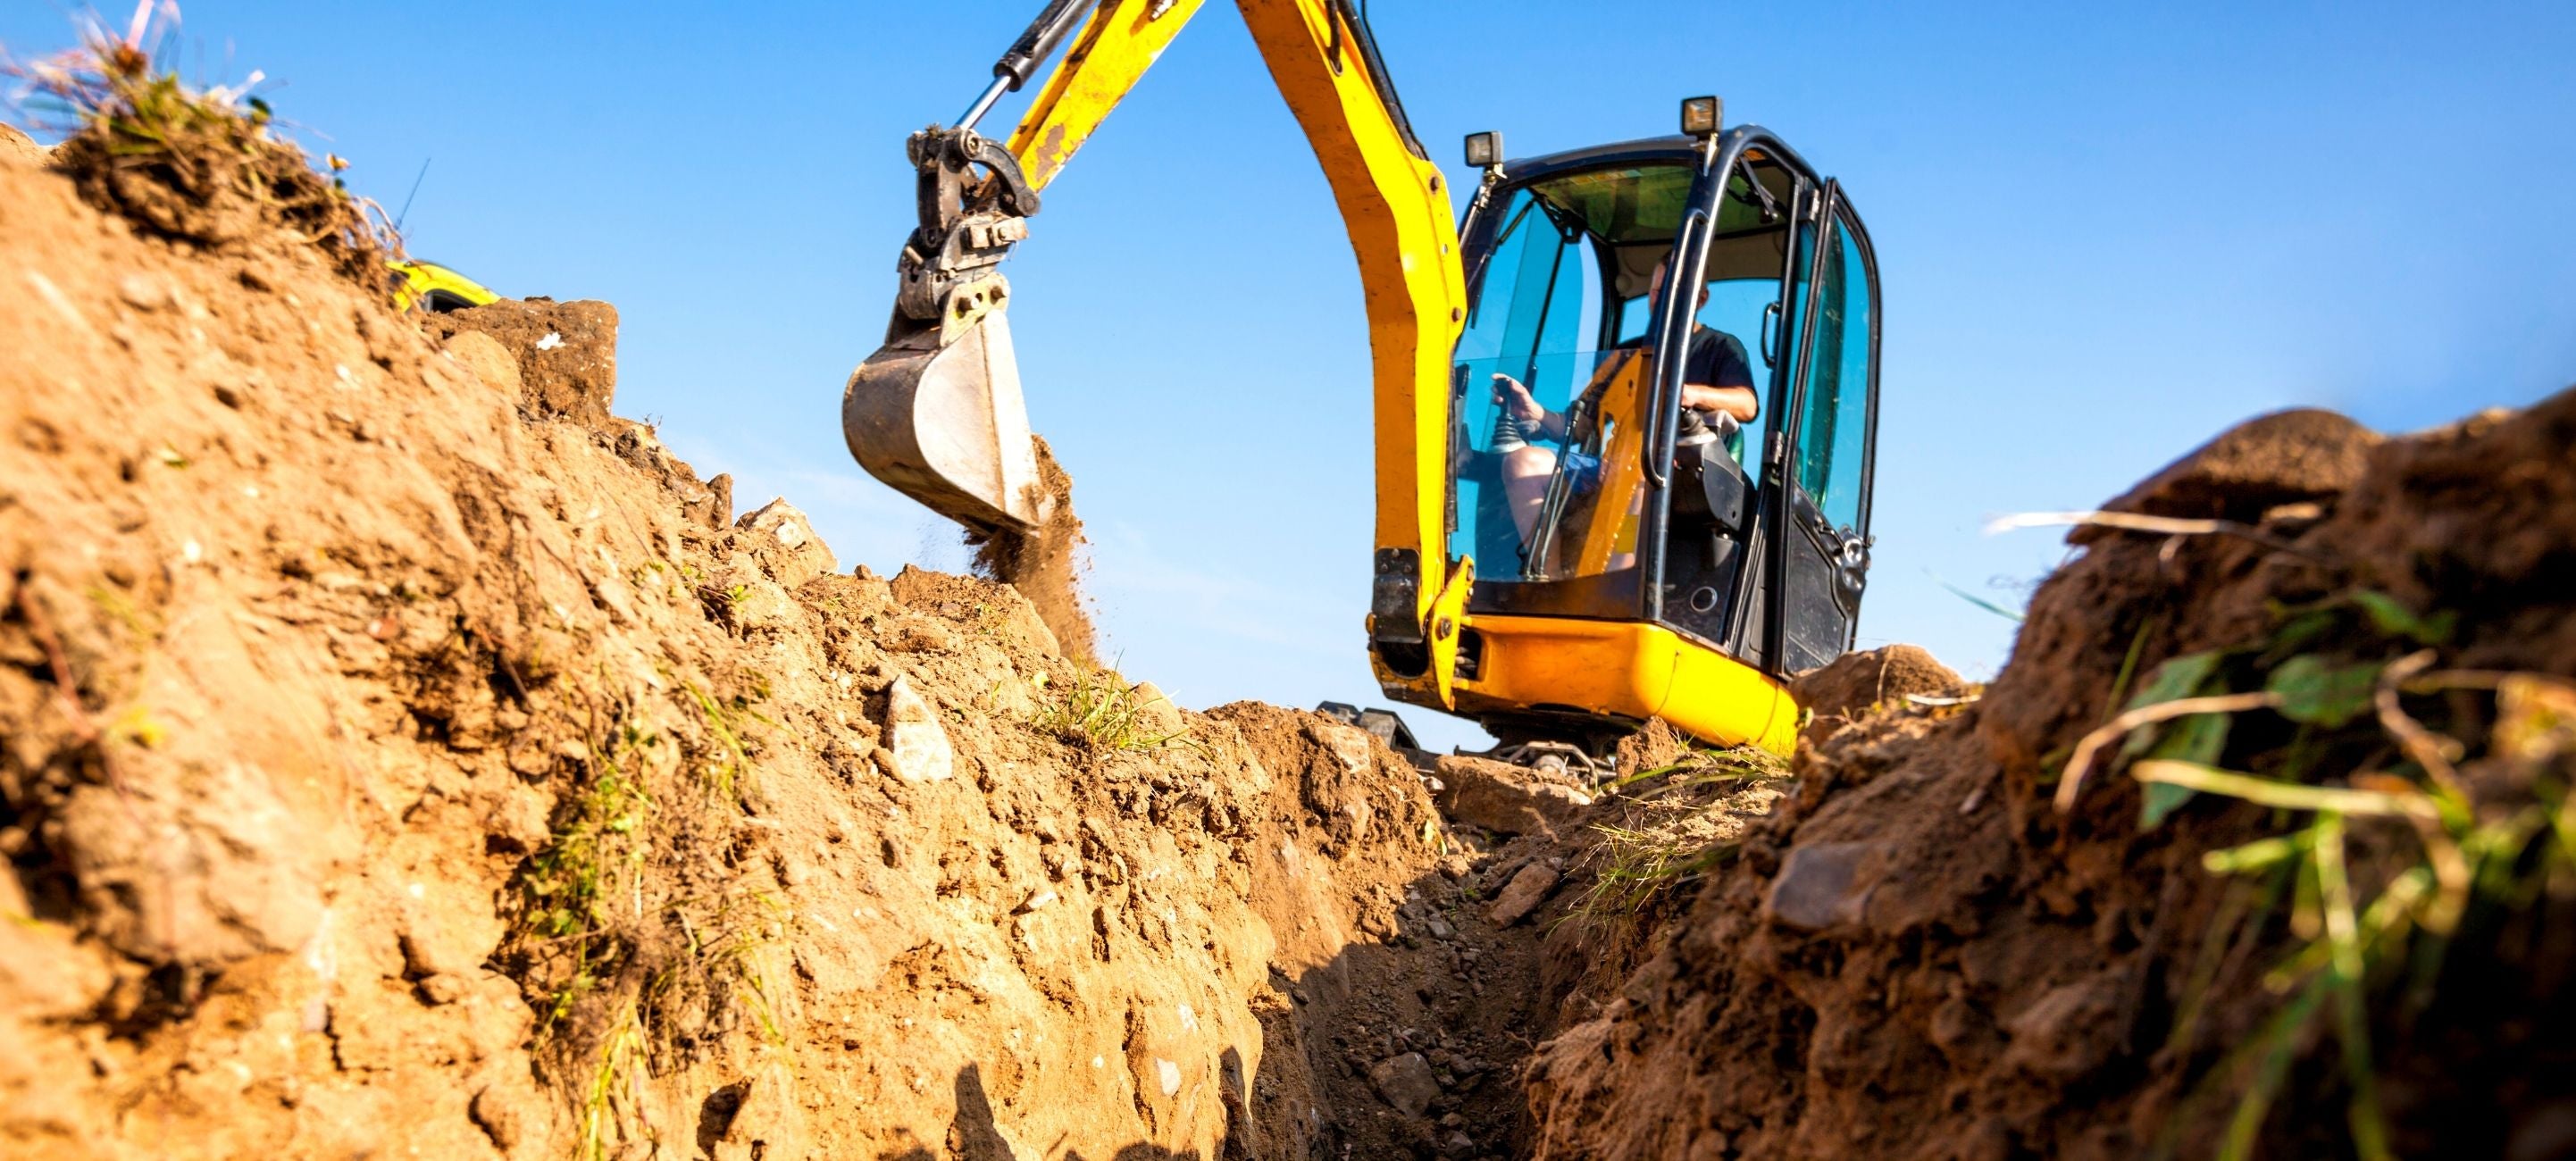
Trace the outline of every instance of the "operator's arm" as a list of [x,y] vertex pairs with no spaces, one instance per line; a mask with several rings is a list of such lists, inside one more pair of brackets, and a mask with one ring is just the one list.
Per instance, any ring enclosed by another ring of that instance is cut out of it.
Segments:
[[1750,423],[1759,413],[1758,397],[1749,385],[1719,386],[1687,382],[1682,389],[1682,405],[1693,409],[1730,415],[1740,423]]
[[1496,373],[1492,376],[1497,404],[1519,424],[1527,436],[1563,441],[1567,435],[1567,420],[1564,415],[1550,410],[1536,401],[1529,389],[1518,380],[1506,374]]
[[1752,422],[1759,414],[1759,399],[1753,387],[1749,361],[1740,342],[1724,332],[1707,328],[1694,334],[1684,372],[1681,401],[1685,408],[1730,416],[1740,424]]

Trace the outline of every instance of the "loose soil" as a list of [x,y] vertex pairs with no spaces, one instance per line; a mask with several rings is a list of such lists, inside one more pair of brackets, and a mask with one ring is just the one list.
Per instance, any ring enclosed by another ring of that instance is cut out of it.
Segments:
[[1517,1065],[1547,1025],[1531,919],[1500,927],[1479,906],[1500,885],[1435,811],[1420,774],[1362,732],[1307,713],[1246,704],[1183,714],[1174,739],[1106,744],[1057,713],[1075,688],[1124,690],[1076,656],[1019,590],[972,577],[839,575],[808,522],[782,501],[742,514],[639,424],[613,418],[597,375],[522,395],[540,374],[516,326],[423,333],[301,236],[201,246],[102,213],[62,174],[0,160],[0,270],[28,291],[28,309],[0,314],[0,577],[0,852],[0,1151],[14,1157],[446,1156],[1319,1157],[1522,1152]]
[[1081,548],[1086,541],[1073,501],[1073,482],[1043,437],[1034,437],[1041,488],[1048,499],[1048,517],[1037,531],[1024,533],[1011,528],[990,533],[971,529],[966,536],[975,575],[1014,586],[1035,608],[1067,656],[1086,662],[1095,660],[1096,631],[1080,584]]

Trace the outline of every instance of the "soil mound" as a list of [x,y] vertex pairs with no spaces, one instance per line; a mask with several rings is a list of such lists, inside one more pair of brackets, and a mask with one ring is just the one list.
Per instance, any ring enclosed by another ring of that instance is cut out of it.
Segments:
[[267,245],[280,230],[301,238],[341,273],[371,288],[390,284],[384,261],[399,251],[394,237],[370,213],[374,207],[350,196],[338,182],[315,171],[299,148],[272,135],[267,108],[254,100],[184,87],[175,75],[157,73],[146,53],[124,42],[101,38],[87,48],[25,72],[31,88],[70,110],[80,127],[50,151],[48,162],[73,181],[83,200],[152,236],[214,248]]
[[0,151],[0,274],[27,293],[0,325],[0,1091],[0,1153],[27,1158],[232,1156],[1065,1158],[1960,1157],[2563,1155],[2576,1150],[2576,825],[2576,394],[2395,441],[2318,412],[2257,420],[2165,470],[2114,509],[2210,522],[2193,536],[2082,528],[2079,555],[2039,590],[2010,666],[1982,692],[1904,646],[1845,660],[1801,687],[1820,715],[1795,763],[1701,748],[1651,722],[1599,779],[1448,759],[1438,788],[1362,730],[1247,702],[1191,715],[1090,661],[1068,475],[1044,457],[1058,517],[1040,537],[978,545],[979,577],[845,574],[783,498],[744,513],[640,425],[613,416],[614,310],[531,300],[424,324],[390,311],[362,229],[314,213],[321,174],[280,175],[278,153],[127,165],[111,149],[58,172]]
[[1515,1137],[1516,1071],[1536,1004],[1530,934],[1484,916],[1476,879],[1414,770],[1360,731],[1308,714],[1244,705],[1201,716],[1156,704],[1059,646],[1061,628],[1010,586],[910,570],[892,580],[837,573],[806,520],[781,501],[734,519],[727,491],[600,406],[530,405],[543,357],[476,329],[434,340],[341,273],[333,251],[273,230],[207,245],[97,212],[65,176],[0,159],[0,268],[31,294],[0,331],[0,852],[0,1151],[14,1157],[353,1156],[397,1146],[429,1157],[1267,1157],[1503,1154]]
[[1073,503],[1071,475],[1062,468],[1043,437],[1034,437],[1041,486],[1051,503],[1045,524],[1032,534],[1009,529],[988,533],[970,530],[965,539],[972,552],[971,565],[977,575],[1013,586],[1034,605],[1068,656],[1084,661],[1095,660],[1096,633],[1080,584],[1080,550],[1086,539]]
[[1943,699],[1965,695],[1970,685],[1920,646],[1901,644],[1848,654],[1791,682],[1791,693],[1812,717],[1804,735],[1810,741],[1874,710],[1920,698]]
[[[2181,537],[2086,529],[2086,550],[2039,589],[2010,664],[1972,705],[1893,705],[1801,751],[1795,792],[1748,834],[1604,1012],[1544,1044],[1526,1076],[1541,1157],[2106,1157],[2215,1155],[2230,1140],[2261,1155],[2560,1156],[2576,1145],[2576,1005],[2565,985],[2576,962],[2567,846],[2553,834],[2576,754],[2576,456],[2576,391],[2516,413],[2392,441],[2314,414],[2257,420],[2164,472],[2139,506],[2244,521],[2241,531]],[[2324,465],[2293,480],[2271,470],[2286,462]]]

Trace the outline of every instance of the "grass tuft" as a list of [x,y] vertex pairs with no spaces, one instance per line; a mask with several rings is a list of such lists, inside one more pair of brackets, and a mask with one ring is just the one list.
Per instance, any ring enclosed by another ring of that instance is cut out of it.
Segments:
[[400,242],[375,203],[350,194],[338,173],[347,163],[331,157],[331,176],[315,170],[301,150],[275,135],[273,110],[256,92],[264,79],[257,72],[236,86],[192,84],[159,63],[155,52],[171,31],[177,8],[144,0],[122,35],[90,23],[76,47],[39,60],[0,66],[17,79],[40,126],[65,134],[49,164],[72,179],[84,200],[153,234],[210,247],[258,241],[283,229],[322,249],[340,271],[375,291],[390,289],[386,260],[400,255]]
[[1680,886],[1695,881],[1734,857],[1743,821],[1734,801],[1741,791],[1790,777],[1785,761],[1751,746],[1712,750],[1690,749],[1675,763],[1640,771],[1601,785],[1599,792],[1624,802],[1621,821],[1593,825],[1594,840],[1584,857],[1593,875],[1567,916],[1599,922],[1630,922]]
[[1146,717],[1146,706],[1134,689],[1113,672],[1095,669],[1075,663],[1071,679],[1064,684],[1054,699],[1045,703],[1033,719],[1035,725],[1067,741],[1102,750],[1156,749],[1184,739],[1188,728],[1158,733]]

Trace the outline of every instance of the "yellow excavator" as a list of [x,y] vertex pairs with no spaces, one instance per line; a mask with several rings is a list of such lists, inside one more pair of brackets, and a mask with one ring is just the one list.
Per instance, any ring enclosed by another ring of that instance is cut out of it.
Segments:
[[[1879,326],[1877,271],[1867,234],[1844,192],[1764,128],[1723,125],[1716,97],[1681,100],[1679,134],[1507,161],[1496,132],[1466,137],[1466,163],[1482,173],[1461,221],[1441,172],[1414,137],[1363,12],[1352,0],[1237,0],[1242,17],[1329,180],[1358,263],[1370,326],[1377,510],[1366,640],[1377,679],[1391,698],[1472,718],[1504,743],[1496,752],[1589,766],[1638,724],[1657,716],[1710,743],[1790,751],[1801,715],[1784,682],[1849,648],[1868,570]],[[900,252],[897,298],[885,342],[847,381],[842,410],[848,448],[872,475],[952,519],[984,532],[1036,529],[1047,516],[1007,322],[1010,288],[997,266],[1025,236],[1043,191],[1194,15],[1200,0],[1053,0],[993,67],[993,79],[956,123],[910,136],[919,221]],[[975,130],[1002,94],[1024,87],[1060,46],[1063,55],[1004,141]],[[1704,405],[1713,389],[1749,388],[1732,412]]]

